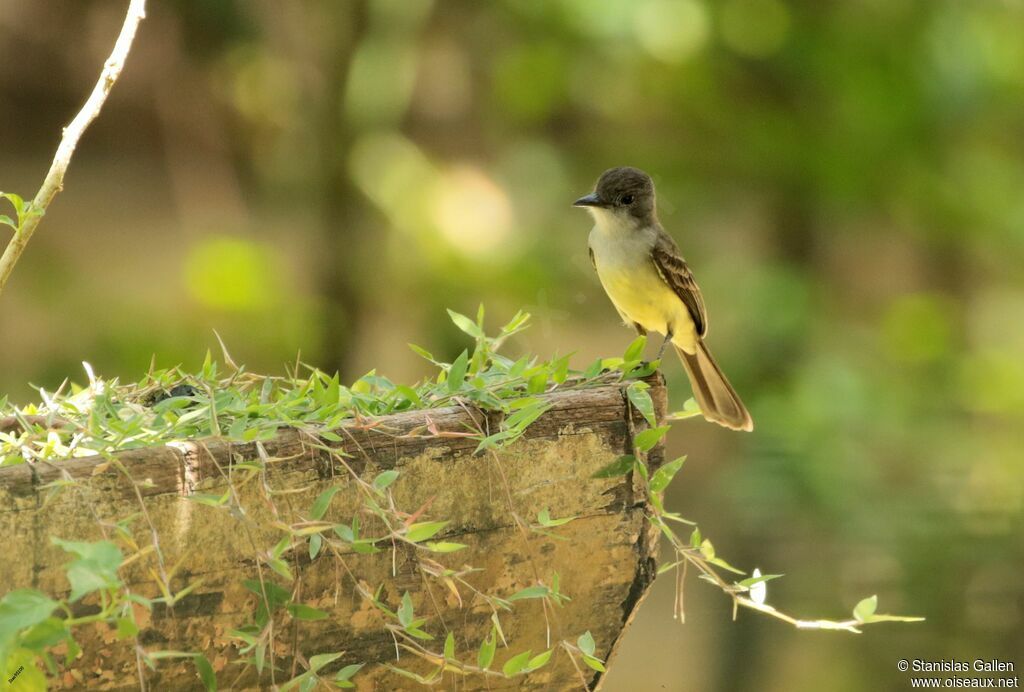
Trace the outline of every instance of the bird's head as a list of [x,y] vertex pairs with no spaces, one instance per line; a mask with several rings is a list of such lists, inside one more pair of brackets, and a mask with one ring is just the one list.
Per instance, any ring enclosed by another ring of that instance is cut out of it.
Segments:
[[575,201],[573,206],[586,207],[598,223],[615,223],[632,227],[649,225],[656,222],[655,193],[653,181],[646,173],[636,168],[628,167],[617,167],[605,171],[600,177],[593,192]]

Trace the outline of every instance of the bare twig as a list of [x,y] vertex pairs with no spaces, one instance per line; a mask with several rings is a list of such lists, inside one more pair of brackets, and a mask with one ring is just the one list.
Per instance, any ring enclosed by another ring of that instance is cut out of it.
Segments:
[[114,84],[121,74],[140,23],[145,16],[145,0],[131,0],[123,25],[112,52],[105,64],[98,80],[85,104],[69,125],[64,128],[62,138],[48,172],[38,192],[32,201],[0,259],[0,292],[1,294],[14,268],[39,224],[41,217],[63,185],[63,179],[77,145],[83,133],[98,115]]

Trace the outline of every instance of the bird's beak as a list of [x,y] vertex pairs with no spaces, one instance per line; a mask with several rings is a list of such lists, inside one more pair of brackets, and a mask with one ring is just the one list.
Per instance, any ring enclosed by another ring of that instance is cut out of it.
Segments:
[[591,193],[578,199],[573,204],[573,206],[582,207],[599,207],[604,206],[596,193]]

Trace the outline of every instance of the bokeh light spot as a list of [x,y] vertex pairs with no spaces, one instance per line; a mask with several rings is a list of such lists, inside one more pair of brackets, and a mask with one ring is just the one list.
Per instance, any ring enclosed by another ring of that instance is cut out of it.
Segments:
[[262,245],[239,237],[214,236],[203,239],[190,249],[185,260],[185,282],[190,295],[198,302],[209,308],[238,311],[251,311],[264,309],[277,303],[280,293],[278,289],[279,282],[270,250]]
[[965,403],[972,410],[994,413],[1024,412],[1024,366],[1019,357],[993,349],[986,349],[980,353],[972,354],[961,362],[960,375],[961,389],[965,395]]
[[365,43],[356,54],[353,62],[345,100],[346,114],[355,122],[366,124],[395,123],[405,114],[412,95],[416,73],[416,54],[408,44],[390,40],[376,39]]
[[603,0],[598,6],[591,0],[562,0],[562,4],[570,21],[582,31],[595,37],[608,38],[615,38],[621,36],[629,27],[628,19],[633,11],[634,3],[630,0]]
[[468,167],[459,167],[444,176],[438,187],[434,205],[434,219],[444,239],[463,253],[473,257],[492,256],[501,252],[507,247],[512,227],[512,209],[507,193],[479,169]]
[[430,191],[438,174],[435,168],[416,144],[396,132],[368,134],[358,139],[354,145],[349,162],[350,171],[357,185],[384,211],[395,226],[404,231],[413,232],[421,230],[423,226],[422,219]]
[[703,5],[695,0],[649,0],[638,6],[634,16],[634,31],[641,46],[652,56],[667,63],[681,63],[700,50],[706,43],[708,35],[708,17]]

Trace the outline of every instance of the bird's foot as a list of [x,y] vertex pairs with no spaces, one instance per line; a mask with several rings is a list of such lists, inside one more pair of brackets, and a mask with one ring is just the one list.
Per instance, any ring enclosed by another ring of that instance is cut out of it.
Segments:
[[665,337],[658,352],[656,360],[660,362],[662,359],[666,348],[668,344],[671,340],[673,336],[671,330]]

